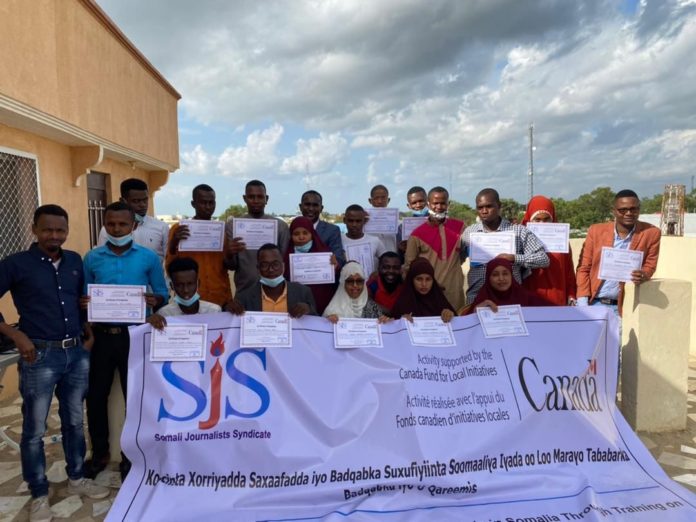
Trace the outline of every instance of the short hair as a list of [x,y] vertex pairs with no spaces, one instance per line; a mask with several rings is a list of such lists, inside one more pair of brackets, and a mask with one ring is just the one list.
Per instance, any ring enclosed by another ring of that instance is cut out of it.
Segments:
[[478,193],[475,199],[477,200],[481,197],[486,195],[491,196],[492,196],[497,203],[500,203],[500,199],[499,194],[496,189],[490,188],[484,188]]
[[640,199],[635,191],[628,189],[623,189],[616,193],[615,197],[614,198],[614,202],[621,198],[634,198],[639,200],[640,202]]
[[321,194],[317,191],[311,189],[306,191],[302,194],[301,199],[300,201],[304,200],[305,197],[311,195],[317,196],[323,204],[323,198]]
[[48,215],[57,216],[65,218],[66,222],[69,221],[67,212],[61,207],[57,205],[53,204],[48,204],[37,207],[35,211],[33,217],[33,224],[37,226],[40,215]]
[[121,197],[126,198],[128,195],[129,191],[134,190],[148,191],[148,187],[146,183],[142,180],[137,178],[129,178],[121,182],[120,187],[120,191]]
[[386,186],[382,184],[379,184],[372,187],[370,193],[370,197],[372,197],[373,196],[375,191],[380,189],[383,190],[389,195],[389,192]]
[[401,257],[395,252],[391,251],[387,251],[382,254],[378,257],[379,263],[377,264],[381,264],[384,259],[394,258],[398,260],[402,265],[401,261]]
[[198,275],[199,269],[199,265],[193,258],[189,257],[178,257],[173,260],[168,264],[167,268],[167,272],[171,280],[173,274],[180,272],[189,271],[195,271]]
[[196,197],[197,193],[202,192],[215,192],[215,191],[210,185],[204,184],[200,184],[196,186],[195,186],[192,191],[192,199],[196,200]]
[[245,192],[250,187],[259,187],[263,188],[264,192],[266,192],[266,187],[264,183],[262,181],[254,179],[254,180],[249,181],[245,186]]
[[117,201],[110,204],[106,207],[104,211],[104,216],[108,212],[114,212],[127,211],[130,215],[133,220],[135,219],[133,209],[126,203],[121,201]]
[[419,193],[422,192],[422,193],[426,193],[426,191],[423,187],[419,186],[412,186],[407,192],[407,197],[413,194]]
[[264,251],[276,250],[282,258],[282,254],[280,249],[277,244],[270,243],[266,243],[259,248],[257,252],[257,262],[260,257],[260,254]]
[[351,211],[357,211],[365,213],[365,211],[363,207],[357,204],[351,204],[346,208],[345,213],[347,213]]
[[429,190],[427,194],[427,195],[429,199],[431,195],[435,193],[444,193],[446,196],[448,200],[449,198],[449,193],[447,189],[441,186],[435,186]]

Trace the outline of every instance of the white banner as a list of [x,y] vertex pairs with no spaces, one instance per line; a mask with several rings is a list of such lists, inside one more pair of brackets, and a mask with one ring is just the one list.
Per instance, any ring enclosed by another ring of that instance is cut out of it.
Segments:
[[239,319],[227,314],[186,317],[180,321],[208,323],[208,354],[205,362],[150,362],[150,327],[132,327],[129,368],[128,413],[121,443],[133,466],[109,514],[107,520],[364,521],[453,521],[550,522],[571,520],[696,521],[696,497],[666,476],[615,408],[618,332],[615,316],[604,307],[562,308],[524,308],[529,337],[485,339],[475,315],[452,321],[456,347],[412,347],[403,320],[382,326],[384,348],[343,350],[333,349],[333,327],[325,318],[294,319],[292,349],[239,348]]

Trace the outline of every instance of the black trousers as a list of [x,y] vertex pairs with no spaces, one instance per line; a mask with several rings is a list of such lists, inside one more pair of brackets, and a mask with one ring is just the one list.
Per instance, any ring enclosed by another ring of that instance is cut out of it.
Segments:
[[87,408],[88,429],[91,441],[93,460],[97,461],[106,458],[109,454],[109,437],[108,400],[112,386],[115,369],[118,371],[125,402],[127,387],[127,377],[129,346],[130,339],[127,327],[112,327],[108,325],[94,325],[93,327],[95,341],[90,358],[89,385],[86,402]]

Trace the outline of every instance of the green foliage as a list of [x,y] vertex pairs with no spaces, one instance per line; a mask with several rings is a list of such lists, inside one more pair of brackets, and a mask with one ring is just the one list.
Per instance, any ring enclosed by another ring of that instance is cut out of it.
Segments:
[[474,223],[477,215],[475,210],[467,204],[461,203],[450,199],[449,203],[448,214],[451,217],[462,220],[468,225]]
[[513,199],[507,198],[501,198],[501,215],[508,220],[512,222],[516,220],[521,223],[527,205],[518,202]]
[[217,218],[221,221],[225,221],[230,217],[241,217],[247,213],[247,208],[245,205],[237,204],[232,204]]
[[571,229],[585,229],[595,223],[599,223],[607,221],[613,217],[611,211],[613,204],[614,192],[608,187],[599,187],[588,194],[584,194],[573,200],[567,201],[560,198],[551,200],[554,202],[558,222],[566,222],[570,224]]

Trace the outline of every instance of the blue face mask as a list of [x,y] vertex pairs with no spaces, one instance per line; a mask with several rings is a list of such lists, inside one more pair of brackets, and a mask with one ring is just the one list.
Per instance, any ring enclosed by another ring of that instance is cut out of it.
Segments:
[[143,223],[145,218],[139,214],[137,213],[134,214],[135,220],[135,222],[139,224]]
[[274,288],[283,283],[285,279],[283,275],[282,274],[272,279],[266,278],[262,276],[260,277],[260,281],[263,285]]
[[429,212],[429,210],[427,206],[420,210],[413,210],[411,214],[415,217],[419,217],[428,216]]
[[121,247],[126,245],[133,241],[132,233],[119,237],[110,236],[107,232],[107,241],[113,245],[117,247]]
[[177,294],[175,294],[174,298],[176,303],[180,305],[185,307],[189,307],[193,305],[200,300],[200,296],[197,291],[193,296],[188,299],[184,299]]
[[313,240],[310,240],[310,241],[303,245],[299,246],[295,245],[293,249],[297,252],[303,253],[306,253],[310,251],[313,245]]

